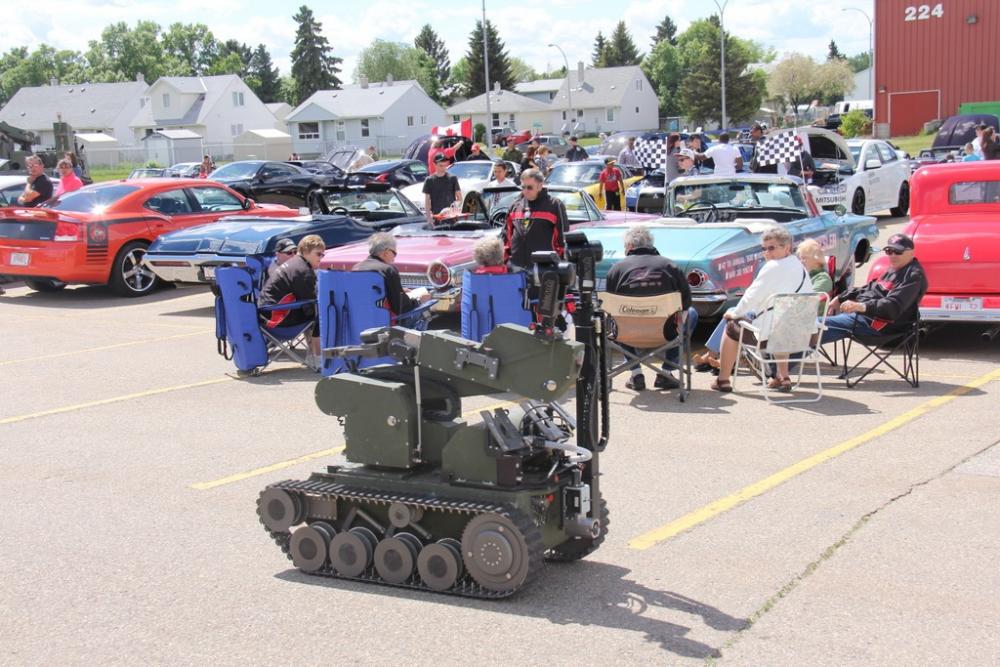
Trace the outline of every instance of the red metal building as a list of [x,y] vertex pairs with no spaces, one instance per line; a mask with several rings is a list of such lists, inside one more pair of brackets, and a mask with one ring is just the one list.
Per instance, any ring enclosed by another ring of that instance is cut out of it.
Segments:
[[924,122],[957,114],[960,103],[1000,101],[1000,0],[875,0],[875,117],[879,135],[901,136],[920,133]]

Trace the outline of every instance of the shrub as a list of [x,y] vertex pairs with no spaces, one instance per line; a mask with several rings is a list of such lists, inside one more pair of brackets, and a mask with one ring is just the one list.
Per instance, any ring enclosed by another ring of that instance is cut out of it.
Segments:
[[485,138],[486,130],[486,126],[481,123],[476,123],[474,127],[474,136],[473,140],[476,142],[483,142]]
[[871,120],[861,109],[854,109],[841,116],[841,123],[840,130],[844,137],[851,138],[871,134]]

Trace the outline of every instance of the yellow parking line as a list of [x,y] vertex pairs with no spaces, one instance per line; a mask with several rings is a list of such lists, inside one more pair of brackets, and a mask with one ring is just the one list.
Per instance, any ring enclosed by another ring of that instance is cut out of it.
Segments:
[[[234,474],[226,477],[210,481],[190,484],[189,488],[197,490],[207,490],[290,467],[313,460],[340,453],[346,448],[343,446],[322,450],[291,459],[260,467],[252,470]],[[461,416],[466,417],[479,414],[483,410],[491,411],[497,408],[513,405],[513,401],[503,401],[464,412]]]
[[193,383],[160,388],[140,392],[61,407],[13,417],[0,418],[0,425],[11,424],[51,415],[59,414],[141,398],[163,394],[181,390],[202,387],[232,380],[233,378],[227,376],[225,377]]
[[5,361],[0,361],[0,366],[4,366],[23,363],[47,360],[91,352],[104,351],[148,343],[160,342],[170,340],[208,334],[211,330],[199,330],[201,331],[151,338],[143,339],[82,349],[24,358]]
[[864,433],[800,461],[774,474],[687,514],[651,531],[632,539],[629,543],[630,549],[645,550],[709,520],[748,501],[817,466],[874,439],[893,431],[977,388],[995,380],[1000,380],[1000,368],[952,390],[947,394],[930,400]]

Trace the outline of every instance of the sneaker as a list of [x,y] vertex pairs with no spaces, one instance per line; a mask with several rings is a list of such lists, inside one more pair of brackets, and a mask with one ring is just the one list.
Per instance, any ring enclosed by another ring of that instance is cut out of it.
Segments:
[[640,375],[635,376],[631,376],[626,383],[626,388],[631,390],[640,391],[645,390],[646,388],[644,376]]
[[681,385],[679,381],[672,376],[666,376],[658,374],[657,375],[654,381],[654,387],[657,389],[667,390],[679,388]]

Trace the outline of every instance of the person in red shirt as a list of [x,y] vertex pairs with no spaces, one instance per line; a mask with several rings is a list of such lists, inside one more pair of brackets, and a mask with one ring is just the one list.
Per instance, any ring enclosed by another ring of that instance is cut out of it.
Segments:
[[612,158],[605,158],[605,167],[601,172],[599,178],[605,197],[605,210],[622,210],[621,203],[621,196],[624,191],[624,179],[621,171],[615,165],[615,160]]
[[428,166],[430,171],[434,172],[434,157],[440,153],[445,155],[451,162],[455,162],[455,154],[464,143],[463,139],[450,148],[443,147],[443,142],[439,139],[435,139],[428,151]]

